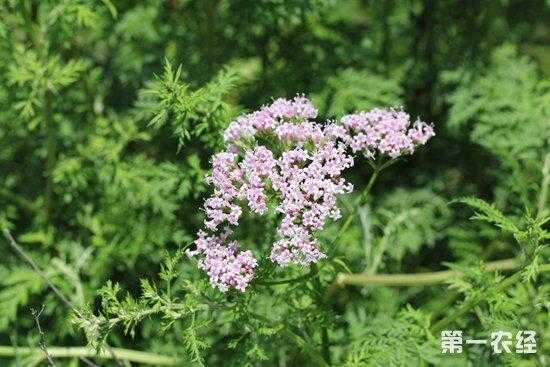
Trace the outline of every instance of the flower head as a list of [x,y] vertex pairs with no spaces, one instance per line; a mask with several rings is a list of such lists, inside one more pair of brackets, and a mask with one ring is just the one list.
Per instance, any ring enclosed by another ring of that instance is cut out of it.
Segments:
[[348,131],[347,143],[354,152],[363,152],[368,158],[374,158],[380,155],[395,158],[407,154],[412,154],[418,145],[423,145],[435,134],[432,126],[418,120],[411,126],[411,122],[409,114],[400,109],[388,108],[384,109],[376,108],[368,112],[362,112],[355,114],[347,115],[342,118],[342,124]]
[[230,239],[232,233],[227,226],[237,226],[245,209],[256,216],[267,213],[271,197],[275,202],[275,210],[281,217],[269,258],[282,268],[294,264],[306,266],[326,257],[314,236],[314,231],[321,230],[329,219],[336,220],[341,215],[337,205],[338,196],[352,191],[354,187],[343,178],[343,172],[354,165],[352,153],[360,152],[372,159],[378,156],[397,157],[404,154],[411,154],[418,145],[425,144],[434,134],[433,127],[418,120],[411,127],[410,116],[399,109],[380,109],[344,116],[341,123],[329,122],[322,124],[315,121],[317,111],[311,102],[301,95],[290,100],[279,99],[255,112],[240,117],[230,123],[224,134],[227,150],[214,155],[212,172],[206,181],[214,187],[213,195],[204,202],[206,231],[199,232],[195,250],[188,251],[188,256],[200,256],[199,267],[208,274],[211,284],[224,292],[232,288],[244,291],[252,279],[257,262],[251,251],[242,251],[236,241]]
[[224,292],[230,288],[234,288],[239,290],[244,291],[248,284],[253,279],[253,270],[257,266],[257,262],[250,251],[240,251],[237,242],[233,241],[228,243],[226,242],[230,232],[227,231],[220,235],[215,235],[209,236],[203,231],[199,231],[198,238],[195,242],[196,250],[186,252],[190,257],[199,254],[204,256],[199,262],[199,268],[203,269],[209,276],[211,284]]

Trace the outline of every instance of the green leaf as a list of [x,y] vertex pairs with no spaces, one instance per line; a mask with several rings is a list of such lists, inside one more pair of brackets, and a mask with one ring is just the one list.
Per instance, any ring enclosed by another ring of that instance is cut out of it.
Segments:
[[520,232],[516,225],[499,210],[493,205],[481,199],[473,197],[465,197],[454,200],[454,202],[464,203],[471,207],[476,212],[472,219],[484,221],[494,224],[503,230],[510,233],[515,234]]

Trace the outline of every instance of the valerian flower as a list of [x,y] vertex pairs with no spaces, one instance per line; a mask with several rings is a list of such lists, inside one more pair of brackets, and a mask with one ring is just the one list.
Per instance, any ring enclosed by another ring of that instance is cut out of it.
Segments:
[[187,252],[191,256],[200,255],[199,267],[207,273],[213,286],[223,291],[233,288],[244,291],[252,279],[257,262],[250,250],[242,251],[237,241],[231,239],[231,226],[237,226],[245,206],[252,214],[263,215],[268,211],[268,196],[276,200],[275,210],[282,216],[276,232],[277,238],[270,253],[269,259],[282,267],[294,264],[306,266],[326,257],[312,232],[323,228],[328,219],[337,220],[341,215],[337,203],[338,196],[352,191],[354,187],[343,178],[343,172],[354,165],[353,153],[363,152],[370,160],[382,155],[392,158],[413,152],[416,146],[423,144],[434,135],[433,127],[417,120],[411,127],[410,116],[399,109],[380,109],[344,116],[341,123],[327,122],[323,124],[315,121],[317,110],[307,98],[298,96],[291,100],[279,99],[255,112],[240,117],[230,123],[224,134],[226,151],[214,155],[212,172],[206,181],[214,187],[213,195],[204,202],[206,232],[201,230],[195,243],[196,249]]
[[392,158],[396,158],[402,155],[408,154],[412,154],[418,145],[423,145],[435,134],[432,126],[424,122],[418,120],[411,125],[410,115],[400,109],[389,108],[385,109],[376,108],[368,112],[362,112],[355,114],[347,115],[342,118],[342,123],[348,131],[347,143],[354,152],[362,152],[369,158],[374,158],[380,155],[386,155]]

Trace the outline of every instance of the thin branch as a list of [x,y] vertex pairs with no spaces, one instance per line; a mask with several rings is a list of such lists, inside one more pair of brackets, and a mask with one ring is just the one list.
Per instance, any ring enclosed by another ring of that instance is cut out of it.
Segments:
[[[102,351],[96,354],[95,350],[85,347],[49,347],[47,352],[54,358],[83,358],[114,359],[125,360],[131,362],[154,365],[172,366],[182,364],[178,358],[160,355],[152,353],[133,350],[122,348],[112,348],[112,354],[107,351]],[[42,351],[38,348],[4,346],[0,346],[0,357],[11,357],[17,355],[23,356],[36,355],[42,355]]]
[[365,274],[373,275],[377,272],[380,265],[383,257],[389,245],[390,241],[390,236],[398,227],[401,223],[405,221],[419,211],[416,207],[407,211],[404,211],[389,221],[389,223],[385,226],[383,236],[376,249],[372,263],[369,264]]
[[358,204],[361,205],[367,202],[368,197],[370,194],[370,192],[380,173],[383,168],[379,168],[375,168],[365,188],[362,192],[358,199],[359,200]]
[[86,364],[87,366],[92,367],[101,367],[99,366],[86,357],[82,356],[79,357],[79,361],[80,360]]
[[60,300],[68,307],[75,311],[79,315],[79,313],[73,305],[49,279],[47,276],[34,261],[30,256],[25,253],[23,249],[19,246],[8,230],[4,228],[2,231],[4,236],[7,240],[9,244],[12,248],[21,258],[25,260],[28,264],[44,281],[51,289]]
[[[381,171],[385,168],[392,164],[392,160],[379,167],[375,167],[367,185],[358,198],[358,203],[359,207],[363,206],[368,200],[371,191]],[[311,267],[310,274],[314,274],[313,281],[318,294],[318,303],[323,306],[326,304],[327,300],[325,296],[326,292],[324,292],[319,275],[319,269],[314,263]],[[322,354],[323,358],[329,366],[331,365],[330,342],[327,326],[323,326],[321,330]],[[329,246],[335,253],[337,248],[337,242],[351,224],[356,213],[354,213],[348,217],[345,222],[331,242]]]
[[45,167],[46,183],[46,195],[44,207],[44,213],[46,222],[48,222],[52,213],[53,205],[54,188],[53,177],[53,173],[56,163],[57,158],[56,157],[57,152],[56,141],[56,130],[54,123],[52,109],[52,92],[46,89],[44,92],[43,109],[43,116],[46,132],[46,148],[47,150]]
[[[4,236],[14,251],[29,264],[29,265],[44,281],[48,286],[61,301],[77,315],[81,318],[83,318],[83,316],[78,310],[63,294],[49,279],[32,258],[27,254],[24,251],[17,243],[11,234],[7,229],[3,228],[2,231]],[[122,367],[124,366],[120,361],[114,352],[114,348],[109,345],[106,345],[107,352],[109,353],[111,357],[118,365]],[[86,363],[90,365],[94,365],[90,360],[85,360]]]
[[39,320],[42,313],[44,309],[44,305],[41,306],[43,307],[39,310],[41,311],[35,311],[37,310],[31,308],[31,313],[34,319],[37,326],[40,337],[40,342],[39,344],[40,348],[43,352],[50,366],[51,366],[55,367],[56,365],[48,351],[46,341],[45,334],[42,329]]
[[[436,332],[441,330],[463,315],[467,313],[471,309],[477,306],[483,300],[478,297],[474,297],[469,299],[468,299],[457,309],[453,312],[449,314],[444,318],[440,320],[431,326],[432,331]],[[520,282],[523,276],[523,271],[519,270],[514,273],[514,274],[503,280],[492,289],[496,292],[502,291],[508,287]],[[547,263],[540,266],[538,270],[542,273],[543,272],[550,272],[550,263]],[[519,261],[517,264],[519,268]]]
[[289,327],[286,327],[284,330],[288,337],[293,340],[294,344],[304,352],[309,357],[312,364],[322,367],[330,367],[323,358],[313,346],[314,343],[309,338],[306,340],[301,336]]
[[[338,288],[345,285],[368,286],[373,286],[377,285],[394,287],[403,286],[414,286],[433,285],[443,283],[452,278],[464,276],[462,272],[450,270],[443,271],[407,274],[379,274],[375,275],[361,274],[339,274],[336,280],[331,287],[333,292]],[[506,259],[486,263],[485,267],[486,271],[503,271],[516,269],[520,266],[520,262],[516,259]],[[539,272],[546,272],[550,271],[550,264],[544,264],[539,267]]]

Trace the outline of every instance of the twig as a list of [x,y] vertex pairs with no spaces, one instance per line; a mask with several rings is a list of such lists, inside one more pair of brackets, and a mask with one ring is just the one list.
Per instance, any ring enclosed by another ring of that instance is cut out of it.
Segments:
[[[156,365],[172,366],[182,364],[178,358],[160,355],[152,353],[120,348],[112,348],[113,355],[106,351],[101,351],[97,353],[93,350],[87,347],[49,347],[48,350],[50,355],[54,358],[86,358],[113,359],[113,356],[118,359],[138,363]],[[42,351],[38,348],[20,347],[4,346],[0,346],[0,357],[11,357],[17,355],[25,356],[32,355],[41,355]]]
[[[458,318],[466,313],[471,309],[478,305],[482,300],[481,298],[475,297],[464,302],[458,309],[453,312],[449,314],[444,318],[432,325],[431,329],[435,332],[441,330]],[[500,292],[508,287],[513,285],[521,280],[523,276],[523,271],[519,270],[509,277],[503,280],[493,288],[495,292]],[[550,264],[544,264],[539,267],[539,272],[550,272]]]
[[323,358],[312,346],[313,343],[309,340],[306,340],[297,333],[292,330],[292,329],[288,327],[284,329],[288,337],[292,339],[295,345],[304,351],[310,359],[313,364],[322,367],[330,367]]
[[60,300],[67,306],[73,310],[79,315],[80,315],[78,311],[73,305],[59,290],[49,279],[43,271],[39,267],[34,261],[33,259],[29,257],[17,243],[8,230],[4,228],[2,231],[4,236],[7,240],[9,244],[16,253],[28,263],[31,267],[44,281],[51,289]]
[[[18,255],[24,259],[31,267],[44,281],[52,290],[57,297],[80,318],[83,318],[83,316],[78,310],[63,294],[49,279],[32,258],[24,252],[24,251],[17,243],[11,234],[7,229],[3,228],[2,231],[4,236],[8,241],[10,245]],[[114,351],[114,348],[109,345],[106,345],[107,352],[109,353],[111,357],[119,366],[124,367],[124,366],[120,361]],[[85,360],[86,363],[91,366],[95,366],[92,361]],[[82,358],[86,358],[84,355]]]
[[[367,185],[358,198],[358,205],[360,206],[364,205],[367,201],[373,186],[382,170],[392,164],[391,160],[380,166],[373,166],[373,172]],[[320,305],[325,306],[327,302],[320,278],[320,270],[314,263],[311,267],[310,274],[314,275],[313,280],[314,285],[318,293],[318,301]],[[327,326],[323,326],[321,332],[322,354],[323,358],[329,366],[331,365],[330,342]],[[349,215],[342,227],[339,230],[329,245],[329,246],[334,254],[337,249],[337,242],[351,224],[355,215]]]
[[101,367],[99,366],[86,357],[82,356],[79,357],[79,361],[80,360],[90,367]]
[[[8,241],[10,245],[18,255],[24,259],[31,267],[44,281],[52,290],[59,299],[74,312],[78,315],[81,316],[79,312],[73,305],[61,292],[49,279],[43,271],[39,267],[30,256],[27,255],[24,251],[17,243],[12,236],[10,232],[6,229],[2,229],[3,235]],[[90,367],[99,367],[91,361],[85,357],[79,358]],[[35,318],[40,331],[40,326]]]
[[37,326],[40,337],[40,342],[39,344],[40,348],[43,352],[50,366],[56,366],[52,358],[48,352],[45,335],[41,327],[39,319],[44,309],[44,305],[41,306],[43,307],[39,310],[41,311],[36,311],[35,309],[31,308],[31,313],[34,319]]
[[380,172],[381,172],[382,168],[375,168],[368,182],[366,187],[359,197],[359,204],[361,205],[367,202],[368,197],[372,188],[378,177]]

